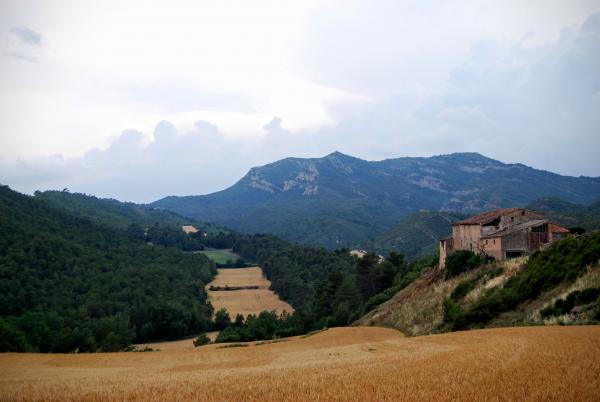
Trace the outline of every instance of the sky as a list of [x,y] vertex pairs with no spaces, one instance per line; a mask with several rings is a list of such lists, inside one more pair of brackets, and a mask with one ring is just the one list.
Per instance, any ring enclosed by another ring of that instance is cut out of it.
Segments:
[[250,168],[288,157],[319,157],[337,151],[369,160],[475,151],[507,163],[520,163],[566,175],[600,176],[600,0],[420,1],[178,1],[24,1],[0,3],[0,182],[22,192],[63,188],[127,201],[148,202],[170,195],[207,194],[235,184]]

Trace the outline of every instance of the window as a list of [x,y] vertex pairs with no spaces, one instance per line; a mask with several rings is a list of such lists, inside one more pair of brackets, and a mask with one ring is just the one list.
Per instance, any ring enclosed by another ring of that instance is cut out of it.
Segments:
[[493,244],[495,244],[495,239],[493,239]]
[[511,222],[514,222],[514,217],[511,217]]
[[525,215],[525,211],[522,211],[521,214],[523,217]]

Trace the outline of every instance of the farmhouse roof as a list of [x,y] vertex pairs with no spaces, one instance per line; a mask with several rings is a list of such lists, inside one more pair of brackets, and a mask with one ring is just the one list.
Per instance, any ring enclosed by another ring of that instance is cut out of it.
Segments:
[[465,225],[484,224],[489,223],[501,217],[520,210],[525,210],[522,208],[504,208],[485,212],[481,214],[459,221],[452,225]]
[[516,232],[522,231],[528,228],[537,226],[550,222],[546,219],[535,219],[537,220],[532,220],[512,225],[504,229],[499,231],[482,237],[482,239],[486,239],[502,237]]
[[550,223],[550,231],[553,233],[570,233],[570,230],[567,228],[562,226],[555,223]]

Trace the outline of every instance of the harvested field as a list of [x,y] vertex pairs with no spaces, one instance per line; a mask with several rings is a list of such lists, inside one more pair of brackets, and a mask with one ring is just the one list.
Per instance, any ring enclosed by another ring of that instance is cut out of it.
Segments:
[[[279,298],[274,292],[269,289],[271,283],[267,279],[263,277],[262,271],[260,267],[252,267],[248,268],[218,269],[218,274],[213,281],[206,285],[206,290],[210,301],[216,310],[223,308],[227,309],[232,319],[239,313],[245,316],[252,314],[257,314],[264,310],[275,310],[280,313],[284,311],[291,313],[294,311],[293,307]],[[253,289],[242,289],[233,291],[229,290],[210,290],[210,286],[219,287],[223,287],[227,286],[232,287],[256,286],[259,288]]]
[[217,349],[217,345],[207,345],[192,351],[177,351],[70,355],[0,354],[0,400],[208,400],[232,401],[335,400],[363,401],[382,400],[426,400],[437,401],[462,400],[595,401],[600,393],[600,326],[577,327],[559,326],[492,329],[407,338],[395,330],[375,327],[349,328],[334,328],[308,337],[254,346]]

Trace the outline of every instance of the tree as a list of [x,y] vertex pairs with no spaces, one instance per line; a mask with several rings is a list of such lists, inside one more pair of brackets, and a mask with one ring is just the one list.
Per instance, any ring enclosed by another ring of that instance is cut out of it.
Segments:
[[226,309],[224,308],[220,308],[215,314],[214,320],[214,324],[215,330],[219,331],[224,329],[230,326],[231,325],[231,321],[230,316]]

